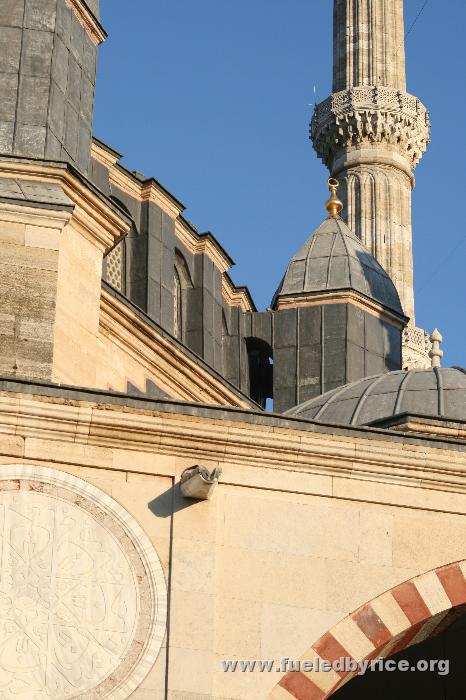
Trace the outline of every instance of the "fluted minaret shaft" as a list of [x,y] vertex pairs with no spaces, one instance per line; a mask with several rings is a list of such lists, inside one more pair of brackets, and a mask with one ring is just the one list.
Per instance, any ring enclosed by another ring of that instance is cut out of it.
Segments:
[[427,111],[415,97],[406,93],[403,0],[334,0],[334,56],[333,95],[316,107],[312,125],[312,138],[315,150],[329,168],[332,176],[339,179],[342,185],[340,192],[344,207],[343,214],[354,231],[391,276],[398,290],[405,314],[414,322],[413,264],[412,253],[411,194],[414,184],[413,172],[429,141],[429,121]]
[[334,0],[334,56],[333,93],[356,86],[379,85],[406,91],[403,7],[402,0]]

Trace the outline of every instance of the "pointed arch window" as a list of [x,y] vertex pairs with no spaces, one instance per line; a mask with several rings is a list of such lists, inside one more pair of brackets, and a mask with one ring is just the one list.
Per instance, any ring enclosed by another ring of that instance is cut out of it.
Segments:
[[183,333],[183,310],[182,285],[180,275],[176,266],[175,265],[174,274],[174,336],[181,340]]
[[180,251],[175,249],[175,261],[173,275],[173,335],[183,343],[185,339],[185,330],[189,290],[192,289],[193,285],[188,266],[184,257]]

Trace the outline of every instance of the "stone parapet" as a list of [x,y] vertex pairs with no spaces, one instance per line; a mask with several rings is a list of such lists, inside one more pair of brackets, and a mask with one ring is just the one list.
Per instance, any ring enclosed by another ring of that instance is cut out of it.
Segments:
[[401,91],[381,86],[364,86],[338,91],[316,106],[311,125],[311,137],[315,150],[324,163],[331,169],[336,154],[342,150],[348,150],[362,145],[384,143],[402,153],[411,168],[415,168],[426,149],[430,139],[430,123],[428,111],[416,97]]

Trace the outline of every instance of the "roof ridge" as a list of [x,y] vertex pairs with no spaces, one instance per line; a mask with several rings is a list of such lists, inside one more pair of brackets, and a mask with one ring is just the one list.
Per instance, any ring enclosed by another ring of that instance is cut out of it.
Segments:
[[438,406],[439,416],[444,416],[445,412],[445,400],[444,393],[443,380],[441,375],[440,368],[436,367],[433,367],[433,370],[436,376],[437,381],[438,401]]
[[401,382],[398,389],[396,403],[395,402],[394,415],[399,413],[405,390],[406,390],[405,384],[408,384],[410,378],[415,374],[425,370],[413,368],[415,369],[407,370],[405,376]]
[[351,263],[351,259],[352,257],[350,253],[346,239],[347,235],[342,230],[340,226],[340,220],[337,219],[336,221],[339,232],[342,237],[344,246],[346,250],[348,261],[348,270],[350,287],[354,290],[353,279],[353,273]]
[[370,384],[366,388],[361,395],[358,401],[354,410],[350,421],[350,425],[355,425],[358,418],[361,410],[366,400],[371,394],[371,390],[379,384],[387,376],[387,372],[381,375]]

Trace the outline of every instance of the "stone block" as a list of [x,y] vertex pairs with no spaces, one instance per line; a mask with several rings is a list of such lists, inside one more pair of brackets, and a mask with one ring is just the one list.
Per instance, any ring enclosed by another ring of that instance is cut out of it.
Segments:
[[42,77],[22,76],[19,85],[19,93],[18,112],[17,116],[18,122],[22,125],[45,127],[47,120],[49,101],[50,81],[49,77]]
[[303,346],[311,346],[320,343],[322,328],[322,311],[321,307],[304,307],[298,310],[299,318],[299,344]]
[[296,347],[291,347],[279,348],[281,347],[275,349],[274,358],[274,387],[278,388],[294,386],[296,382],[297,360],[297,351]]
[[53,32],[55,28],[57,0],[26,0],[24,18],[24,24],[25,28],[43,30]]
[[26,225],[25,230],[25,246],[30,247],[54,250],[58,251],[59,247],[60,233],[57,229],[52,229],[38,226]]
[[346,338],[347,308],[345,304],[332,304],[326,305],[322,308],[323,319],[322,324],[322,331],[325,342],[327,340],[342,339]]
[[3,26],[12,27],[22,27],[25,0],[2,0],[1,17],[1,22]]
[[233,598],[226,599],[217,597],[216,601],[215,630],[215,637],[214,648],[217,654],[224,654],[226,658],[234,658],[238,656],[245,658],[260,658],[261,639],[260,635],[261,617],[261,605],[257,602],[240,600]]
[[11,153],[13,149],[14,127],[14,121],[6,122],[2,120],[0,123],[0,152],[7,153]]
[[72,54],[69,54],[68,73],[68,86],[66,96],[69,101],[76,111],[79,112],[81,108],[81,84],[82,70],[79,64],[73,56]]
[[280,387],[278,391],[274,390],[273,409],[274,412],[281,413],[286,411],[297,405],[298,401],[297,394],[297,386],[291,387]]
[[326,339],[323,352],[324,354],[324,372],[323,370],[324,385],[323,390],[329,391],[332,384],[342,384],[346,383],[346,345],[343,338],[339,339]]
[[0,103],[0,122],[8,122],[13,123],[15,119],[18,88],[18,75],[13,73],[0,73],[0,93],[2,96]]
[[4,221],[0,221],[0,240],[2,244],[9,244],[24,245],[25,231],[26,227],[25,224],[14,222]]
[[272,312],[264,311],[266,312],[259,312],[250,314],[250,316],[252,323],[251,335],[264,341],[272,347],[273,341],[273,316]]
[[352,341],[348,340],[347,345],[347,382],[353,382],[365,376],[365,353],[364,349]]
[[295,347],[297,344],[297,309],[287,309],[274,314],[274,344],[275,348],[284,348]]
[[50,72],[50,58],[52,54],[53,42],[53,35],[51,32],[25,29],[23,33],[23,39],[21,61],[21,73],[25,75],[37,77],[48,77]]
[[80,66],[82,65],[83,43],[85,31],[83,26],[78,20],[73,12],[71,23],[70,44],[70,50],[72,55],[76,60]]
[[366,351],[365,356],[365,372],[366,376],[370,376],[383,373],[385,370],[385,365],[383,357],[379,355],[375,354]]
[[65,112],[65,132],[64,147],[67,153],[72,160],[75,161],[77,157],[78,137],[78,128],[79,118],[77,110],[72,104],[71,102],[67,102]]
[[167,330],[169,333],[173,333],[174,321],[174,302],[173,295],[172,291],[161,285],[161,320],[160,322],[163,328]]
[[59,36],[55,36],[53,49],[52,62],[52,71],[51,75],[53,80],[64,94],[66,94],[68,83],[68,74],[69,52],[65,44]]
[[72,10],[65,0],[57,0],[56,23],[56,33],[66,45],[69,45],[71,38],[71,30]]
[[16,152],[25,156],[40,158],[44,156],[46,139],[46,126],[36,126],[24,124],[19,124],[17,127],[15,142],[15,150]]
[[92,42],[90,38],[84,33],[83,44],[82,66],[84,71],[95,87],[96,77],[97,48]]
[[351,304],[347,304],[347,337],[348,341],[362,348],[364,347],[365,341],[365,314],[363,310]]
[[264,659],[279,659],[285,656],[297,660],[309,647],[312,642],[317,640],[337,623],[341,618],[341,613],[323,609],[317,609],[317,605],[312,608],[307,608],[302,605],[295,606],[289,605],[272,605],[268,604],[263,607],[261,623],[261,652]]
[[174,289],[174,275],[175,263],[174,248],[163,244],[161,251],[161,284],[171,291]]
[[21,50],[22,31],[19,28],[13,27],[0,26],[0,72],[5,73],[18,73],[19,69]]
[[81,93],[80,112],[85,122],[89,125],[92,123],[94,99],[94,85],[84,73],[82,73]]
[[65,96],[64,94],[56,82],[52,81],[51,85],[50,104],[48,119],[48,123],[56,138],[61,142],[63,141],[65,128]]
[[194,651],[211,651],[213,646],[214,620],[214,612],[216,608],[216,602],[214,596],[208,595],[204,592],[202,594],[190,592],[173,590],[171,594],[171,608],[172,612],[170,624],[170,645],[174,647],[186,647]]
[[382,322],[376,317],[370,314],[365,314],[365,348],[371,352],[384,357],[384,338]]
[[186,648],[173,647],[170,651],[170,663],[168,681],[168,686],[171,691],[183,691],[183,695],[186,693],[194,693],[205,694],[210,698],[212,695],[212,687],[213,681],[212,668],[214,668],[216,662],[214,654],[210,652],[193,650]]
[[87,171],[89,162],[91,145],[92,135],[90,125],[81,119],[79,121],[78,146],[77,165],[83,172]]

